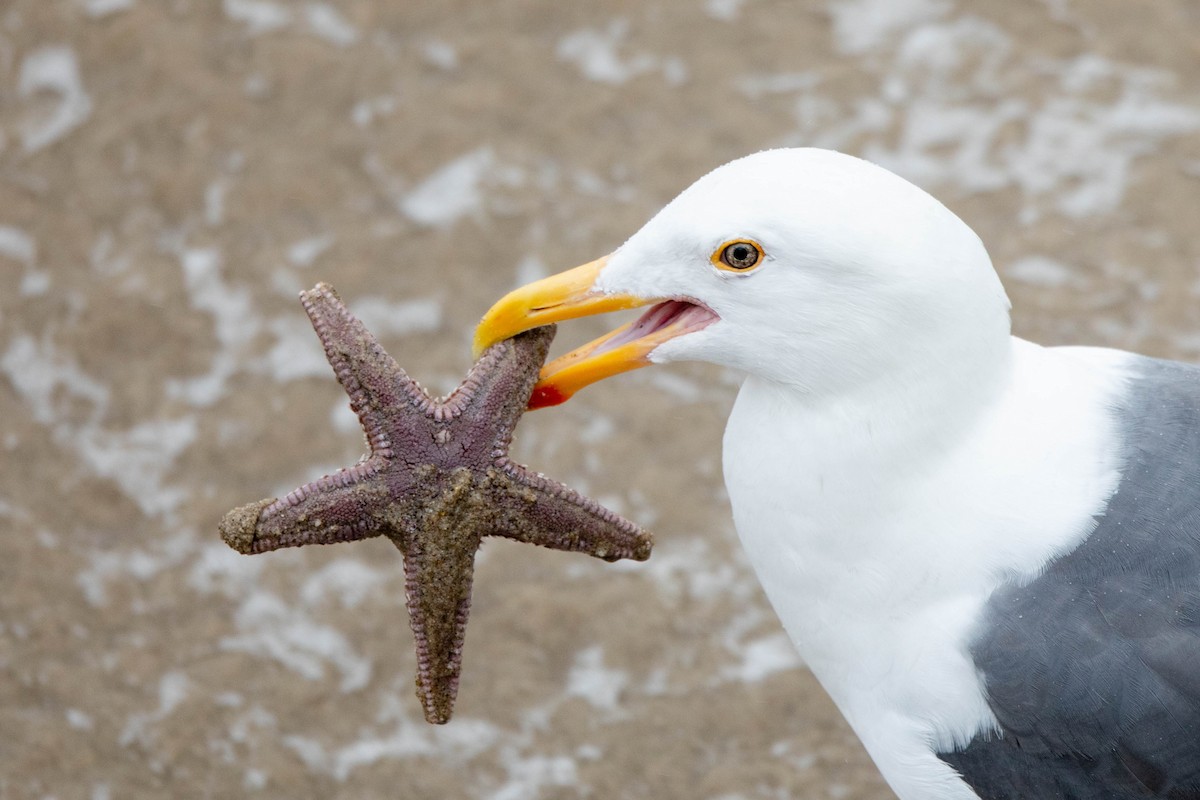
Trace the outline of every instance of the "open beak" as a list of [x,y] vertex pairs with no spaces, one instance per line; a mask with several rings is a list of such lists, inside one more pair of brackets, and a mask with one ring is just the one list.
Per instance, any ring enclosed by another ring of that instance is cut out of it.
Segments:
[[592,289],[607,261],[605,257],[514,290],[499,301],[485,314],[476,331],[474,346],[476,358],[492,344],[529,329],[570,319],[654,304],[641,318],[544,365],[528,405],[530,410],[561,404],[583,387],[607,377],[648,365],[650,353],[665,341],[700,329],[717,320],[716,313],[689,300],[639,297],[627,294],[606,294]]

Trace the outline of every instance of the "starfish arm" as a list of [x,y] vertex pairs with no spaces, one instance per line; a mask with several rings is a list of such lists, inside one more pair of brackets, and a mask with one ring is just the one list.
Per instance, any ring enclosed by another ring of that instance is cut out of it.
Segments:
[[473,578],[473,550],[469,559],[441,559],[421,546],[414,546],[405,555],[405,584],[407,607],[417,652],[416,690],[427,721],[434,724],[443,724],[450,720],[460,680],[465,632],[470,609]]
[[653,543],[652,534],[591,499],[560,483],[503,458],[492,473],[496,506],[506,512],[495,516],[492,534],[553,549],[582,552],[607,561],[630,559],[642,561],[649,557]]
[[329,284],[319,282],[314,288],[300,293],[301,301],[320,340],[337,379],[349,396],[351,407],[360,421],[373,455],[389,458],[393,455],[393,444],[388,434],[388,417],[396,417],[395,409],[413,407],[425,413],[432,413],[434,404],[421,387],[406,374],[360,321],[352,315]]
[[226,514],[219,525],[220,535],[229,546],[244,554],[255,554],[285,547],[353,541],[380,535],[383,522],[373,510],[383,502],[385,488],[371,480],[377,468],[372,459],[300,487],[280,499],[269,499],[239,507]]
[[514,464],[507,454],[513,431],[526,407],[555,331],[553,327],[534,329],[492,346],[448,399],[435,401],[407,376],[326,283],[301,293],[301,300],[366,435],[371,454],[359,464],[293,490],[283,498],[259,501],[230,511],[218,526],[223,540],[241,553],[255,553],[291,546],[323,544],[387,535],[404,555],[406,603],[417,651],[417,693],[429,723],[444,723],[451,717],[459,683],[466,626],[470,609],[475,553],[484,535],[497,535],[556,549],[582,552],[607,560],[648,558],[652,542],[650,534],[564,485]]
[[490,347],[471,368],[463,382],[443,403],[441,413],[446,417],[464,415],[485,422],[490,421],[494,427],[503,428],[507,437],[503,443],[505,447],[518,420],[524,412],[557,328],[549,325],[527,331]]
[[390,537],[404,555],[406,601],[417,654],[416,690],[428,722],[441,725],[450,719],[459,684],[466,627],[470,608],[475,555],[481,541],[480,520],[488,515],[469,469],[456,469],[438,493],[393,506],[389,512],[388,527]]

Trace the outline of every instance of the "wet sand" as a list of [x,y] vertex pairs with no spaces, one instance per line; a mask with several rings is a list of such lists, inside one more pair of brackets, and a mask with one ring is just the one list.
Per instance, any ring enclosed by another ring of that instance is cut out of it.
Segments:
[[[1193,361],[1200,355],[1200,238],[1194,225],[1200,185],[1200,11],[1190,1],[874,0],[510,3],[259,0],[8,0],[0,3],[0,718],[0,798],[262,797],[267,798],[887,798],[891,795],[845,724],[792,651],[740,552],[720,477],[720,436],[738,376],[696,364],[642,370],[589,389],[561,408],[528,415],[517,432],[514,455],[655,530],[658,544],[648,564],[616,565],[489,539],[481,552],[460,697],[450,725],[426,726],[413,693],[414,662],[399,555],[386,540],[241,557],[219,542],[215,525],[229,507],[282,492],[360,457],[362,438],[296,299],[298,290],[329,280],[408,371],[437,392],[452,389],[468,365],[472,326],[493,301],[515,285],[609,252],[679,190],[722,161],[772,145],[821,145],[871,157],[934,192],[982,235],[1013,299],[1015,332],[1038,342],[1107,345]],[[561,327],[555,353],[608,330],[613,320],[591,319]]]

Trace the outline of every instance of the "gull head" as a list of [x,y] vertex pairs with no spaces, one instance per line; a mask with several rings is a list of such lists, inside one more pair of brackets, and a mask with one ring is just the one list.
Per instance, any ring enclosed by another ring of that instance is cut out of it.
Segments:
[[970,369],[975,361],[991,359],[1009,345],[1009,303],[982,243],[971,228],[930,195],[877,165],[833,151],[807,148],[764,151],[723,165],[692,184],[610,255],[518,289],[501,299],[482,319],[476,335],[477,350],[531,327],[614,310],[650,306],[640,318],[546,365],[530,405],[536,407],[561,403],[582,387],[606,377],[652,363],[706,361],[787,386],[817,399],[885,386],[887,381],[940,371]]

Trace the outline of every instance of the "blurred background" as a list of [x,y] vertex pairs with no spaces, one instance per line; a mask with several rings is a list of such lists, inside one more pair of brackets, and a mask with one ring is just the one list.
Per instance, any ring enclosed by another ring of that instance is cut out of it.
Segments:
[[[820,145],[867,156],[933,192],[982,234],[1014,302],[1015,332],[1038,342],[1102,344],[1187,360],[1200,356],[1200,7],[1192,0],[650,0],[468,2],[461,0],[0,0],[0,798],[642,798],[891,798],[868,759],[791,649],[741,555],[721,484],[719,442],[738,376],[694,365],[642,370],[589,389],[565,406],[525,418],[513,453],[656,531],[658,545],[648,564],[619,566],[496,540],[482,548],[456,717],[444,728],[425,725],[413,693],[414,663],[398,553],[386,539],[242,558],[218,541],[215,524],[229,507],[281,492],[359,458],[363,440],[295,297],[300,289],[329,280],[408,371],[439,393],[453,388],[469,364],[469,336],[482,311],[513,286],[608,253],[677,192],[717,164],[767,146]],[[612,319],[566,324],[556,353],[609,329]]]

